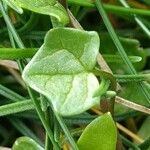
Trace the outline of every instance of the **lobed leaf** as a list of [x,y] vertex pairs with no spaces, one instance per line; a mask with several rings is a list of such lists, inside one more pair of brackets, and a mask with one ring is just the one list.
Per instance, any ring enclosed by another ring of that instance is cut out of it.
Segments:
[[47,34],[43,45],[25,68],[23,72],[23,78],[32,88],[46,96],[52,104],[55,111],[64,116],[75,115],[83,112],[95,105],[99,103],[100,97],[93,97],[94,92],[98,89],[99,83],[95,75],[91,72],[96,64],[96,59],[99,49],[99,38],[96,32],[90,32],[69,28],[57,28],[50,30]]

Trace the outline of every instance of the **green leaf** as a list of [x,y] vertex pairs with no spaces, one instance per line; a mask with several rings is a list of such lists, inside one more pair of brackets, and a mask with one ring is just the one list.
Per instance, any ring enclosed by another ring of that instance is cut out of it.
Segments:
[[21,137],[17,139],[14,144],[12,148],[12,150],[28,150],[26,149],[31,150],[44,150],[41,146],[32,139],[28,137]]
[[117,131],[116,126],[110,114],[111,113],[107,113],[97,118],[88,125],[83,132],[78,141],[78,146],[80,150],[114,150],[116,149],[117,135]]
[[90,32],[69,28],[57,28],[49,31],[47,34],[43,45],[25,68],[23,72],[23,78],[32,88],[46,96],[53,105],[55,111],[64,116],[75,115],[83,112],[95,105],[99,103],[100,97],[93,97],[94,92],[98,89],[99,83],[95,75],[91,72],[96,64],[96,59],[99,49],[99,35],[95,32]]
[[[9,0],[9,1],[8,5],[14,9],[13,5],[14,6],[18,8],[19,6],[21,10],[21,8],[22,8],[30,10],[34,12],[46,15],[49,15],[54,17],[58,19],[58,21],[64,24],[65,24],[69,23],[69,19],[68,15],[66,11],[61,4],[56,2],[56,0]],[[9,3],[10,3],[12,4],[10,5]]]

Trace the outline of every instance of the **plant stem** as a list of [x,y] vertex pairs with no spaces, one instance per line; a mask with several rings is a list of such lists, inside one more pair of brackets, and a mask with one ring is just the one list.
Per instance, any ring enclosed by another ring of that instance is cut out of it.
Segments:
[[[55,116],[54,121],[54,135],[55,141],[59,143],[60,141],[60,135],[61,131],[60,126]],[[65,121],[65,123],[66,123],[66,122]]]
[[93,97],[103,96],[106,92],[108,89],[110,85],[110,81],[108,79],[102,78],[101,81],[101,83],[98,89],[97,89],[93,95]]
[[31,98],[35,105],[36,110],[41,121],[44,127],[45,128],[48,135],[53,145],[56,150],[60,150],[58,143],[55,142],[53,135],[53,133],[48,123],[45,118],[45,116],[41,108],[39,101],[37,101],[32,92],[30,88],[28,87],[27,86],[29,94]]
[[[134,18],[137,23],[146,34],[150,39],[150,31],[144,24],[139,17],[135,15],[135,12],[134,14]],[[129,9],[131,9],[127,2],[123,0],[119,0],[122,4],[124,6]]]
[[49,137],[47,133],[45,135],[45,150],[50,150],[51,149],[50,146],[51,145]]
[[[45,150],[48,150],[53,149],[53,146],[49,138],[48,133],[46,133],[45,136]],[[45,118],[50,127],[51,127],[50,116],[51,115],[53,115],[49,113],[49,109],[47,107],[47,110],[45,112]],[[52,120],[51,119],[51,121],[52,121]]]
[[[98,10],[102,18],[111,37],[120,55],[126,65],[128,69],[131,74],[137,74],[135,69],[131,62],[130,61],[120,41],[119,40],[118,36],[116,34],[114,29],[111,24],[105,11],[102,4],[101,0],[96,0],[96,3],[95,3]],[[150,94],[147,89],[147,88],[143,82],[141,83],[136,83],[140,86],[138,86],[141,90],[145,97],[148,103],[150,104]]]
[[57,119],[65,134],[68,139],[68,140],[70,143],[73,149],[74,150],[79,150],[79,149],[76,144],[73,138],[66,125],[65,124],[65,123],[62,118],[58,113],[54,111],[54,113]]

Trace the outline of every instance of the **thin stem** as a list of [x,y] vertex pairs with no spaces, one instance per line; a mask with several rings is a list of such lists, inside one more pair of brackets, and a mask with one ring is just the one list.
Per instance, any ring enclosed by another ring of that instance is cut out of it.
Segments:
[[[130,61],[120,41],[119,40],[118,36],[117,36],[113,27],[109,20],[107,15],[103,7],[101,0],[96,0],[96,3],[95,3],[98,10],[104,22],[104,24],[105,24],[108,31],[117,49],[122,59],[126,65],[128,69],[131,74],[137,74],[135,69],[131,62]],[[147,102],[150,103],[150,94],[147,89],[147,88],[143,82],[141,83],[136,83],[140,86],[137,87],[140,88],[142,92],[146,98]]]
[[[45,134],[45,150],[50,150],[50,149],[53,149],[53,146],[49,138],[48,133]],[[51,122],[50,122],[50,117],[49,117],[49,109],[47,108],[45,112],[45,118],[50,127]],[[51,120],[51,121],[53,121]],[[51,115],[51,114],[50,114]]]
[[[104,92],[104,89],[106,93],[107,88],[108,90],[109,84],[110,86],[112,91],[115,92],[117,87],[117,84],[115,79],[112,75],[112,74],[107,72],[96,69],[92,71],[94,72],[93,73],[96,75],[100,76],[105,82],[103,84],[103,88],[102,86],[100,90],[103,92]],[[103,107],[103,110],[106,111],[110,111],[113,117],[114,113],[114,109],[115,99],[115,95],[113,95],[113,96],[109,98],[109,103],[106,108],[104,104],[103,106],[103,101],[101,101],[101,107]],[[105,93],[103,93],[101,93],[103,94]],[[107,102],[106,100],[105,102]],[[110,84],[109,83],[110,81]],[[100,85],[101,87],[101,84]]]
[[[74,136],[80,136],[83,132],[85,128],[86,127],[81,127],[79,128],[78,128],[71,130],[71,135]],[[63,138],[62,142],[61,140],[61,145],[64,145],[67,140],[66,136],[65,138]]]
[[[54,135],[55,141],[59,143],[60,141],[60,135],[61,131],[60,126],[55,116],[54,120],[55,118],[54,123]],[[66,124],[66,121],[65,122]]]
[[79,150],[79,149],[76,144],[73,138],[66,125],[65,124],[64,120],[62,118],[58,113],[54,111],[54,113],[59,123],[63,130],[71,145],[73,149],[74,150]]
[[45,128],[48,135],[51,141],[54,146],[54,147],[56,150],[60,150],[58,143],[55,142],[53,135],[53,133],[48,123],[45,118],[45,116],[41,108],[39,101],[37,101],[32,92],[30,88],[28,86],[28,91],[31,98],[35,105],[35,108],[42,123],[44,127]]
[[107,80],[103,78],[101,79],[101,83],[98,89],[97,89],[93,95],[93,97],[104,96],[102,95],[106,94],[107,91],[110,85],[110,82],[107,78]]
[[51,148],[50,149],[51,142],[47,133],[45,135],[45,150],[50,150]]
[[[135,12],[134,14],[134,18],[137,23],[146,34],[150,39],[150,31],[141,20],[138,16],[135,15]],[[129,9],[131,9],[127,2],[124,0],[119,0],[122,4],[124,6]]]

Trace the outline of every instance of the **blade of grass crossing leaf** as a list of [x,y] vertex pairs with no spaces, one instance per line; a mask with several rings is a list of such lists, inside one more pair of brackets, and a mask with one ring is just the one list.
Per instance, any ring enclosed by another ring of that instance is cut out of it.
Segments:
[[[27,87],[29,94],[36,107],[35,107],[40,118],[42,122],[42,123],[46,130],[56,150],[59,150],[59,148],[58,144],[54,141],[54,137],[53,136],[52,131],[47,123],[47,121],[45,119],[44,113],[42,111],[39,103],[33,94],[32,90],[28,87]],[[21,48],[25,48],[24,44],[23,43],[15,29],[10,19],[6,13],[2,3],[0,0],[0,9],[4,18],[5,21],[8,27],[8,28],[16,42],[20,49]],[[24,69],[22,68],[24,67],[20,66],[21,71]]]
[[[134,74],[136,74],[136,71],[129,59],[122,45],[111,24],[103,7],[101,0],[96,0],[96,3],[95,3],[98,10],[104,22],[104,24],[105,24],[108,31],[114,43],[117,48],[120,55],[124,62],[127,66],[129,73]],[[143,83],[139,83],[139,87],[142,91],[145,96],[148,103],[150,103],[150,94],[145,86],[145,84]]]

